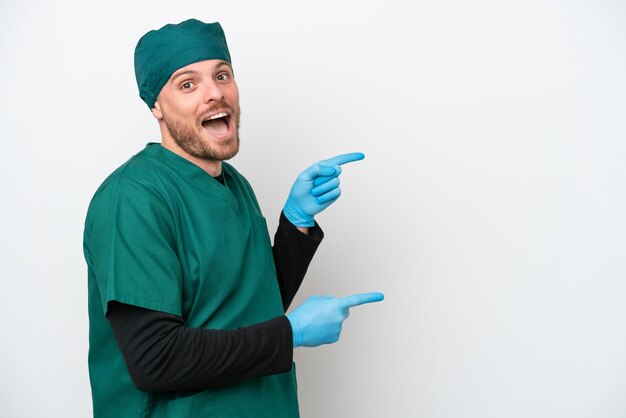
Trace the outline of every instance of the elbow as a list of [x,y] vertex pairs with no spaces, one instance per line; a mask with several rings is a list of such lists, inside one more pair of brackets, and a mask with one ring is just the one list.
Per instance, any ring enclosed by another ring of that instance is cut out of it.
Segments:
[[127,368],[131,379],[134,385],[138,390],[148,392],[170,391],[180,389],[171,377],[167,377],[162,368],[155,368],[143,365],[127,363]]
[[129,368],[129,373],[132,381],[136,388],[141,391],[151,392],[158,391],[163,391],[168,390],[164,382],[147,372],[133,368]]

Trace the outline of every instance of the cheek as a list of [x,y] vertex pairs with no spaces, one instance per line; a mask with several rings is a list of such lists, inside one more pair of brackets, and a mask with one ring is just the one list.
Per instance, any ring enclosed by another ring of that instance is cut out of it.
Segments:
[[177,101],[179,102],[170,103],[170,107],[165,111],[170,119],[183,120],[195,121],[197,111],[196,107],[187,101]]
[[239,115],[240,112],[240,108],[239,97],[238,95],[235,95],[232,100],[231,102],[233,107]]
[[239,93],[238,88],[236,84],[235,85],[234,83],[232,88],[228,93],[229,98],[233,104],[237,106],[238,109],[239,105]]

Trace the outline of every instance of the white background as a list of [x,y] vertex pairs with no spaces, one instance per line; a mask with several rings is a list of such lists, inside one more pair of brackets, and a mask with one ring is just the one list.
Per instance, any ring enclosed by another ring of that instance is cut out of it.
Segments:
[[342,199],[318,218],[327,234],[295,303],[312,294],[383,291],[386,301],[353,309],[338,345],[296,350],[302,417],[414,417],[435,418],[626,417],[626,143],[626,4],[622,1],[372,1],[141,1],[111,2],[2,0],[0,7],[0,176],[2,180],[0,291],[0,417],[89,417],[91,410],[87,365],[86,267],[82,255],[82,228],[88,202],[101,181],[147,142],[159,140],[158,126],[137,94],[132,60],[135,43],[145,31],[192,17],[221,22],[226,32],[241,93],[243,149],[232,162],[254,185],[272,232],[294,177],[313,162],[342,152],[363,151],[367,159],[344,167]]

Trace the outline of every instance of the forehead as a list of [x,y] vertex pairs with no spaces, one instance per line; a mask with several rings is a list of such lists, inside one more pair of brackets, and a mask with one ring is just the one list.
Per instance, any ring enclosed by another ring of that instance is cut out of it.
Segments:
[[182,75],[189,74],[211,74],[218,70],[228,69],[232,70],[231,66],[228,62],[221,60],[216,59],[214,60],[206,60],[193,63],[180,68],[173,73],[170,77],[170,81],[174,80]]

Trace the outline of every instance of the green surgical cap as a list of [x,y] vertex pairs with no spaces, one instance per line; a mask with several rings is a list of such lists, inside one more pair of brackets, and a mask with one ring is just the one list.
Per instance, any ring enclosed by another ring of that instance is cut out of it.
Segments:
[[176,70],[190,64],[204,60],[219,59],[231,63],[231,59],[223,29],[219,23],[205,23],[195,19],[191,19],[177,24],[168,24],[159,29],[148,32],[140,39],[135,49],[134,59],[135,73],[141,99],[152,109],[162,88]]

